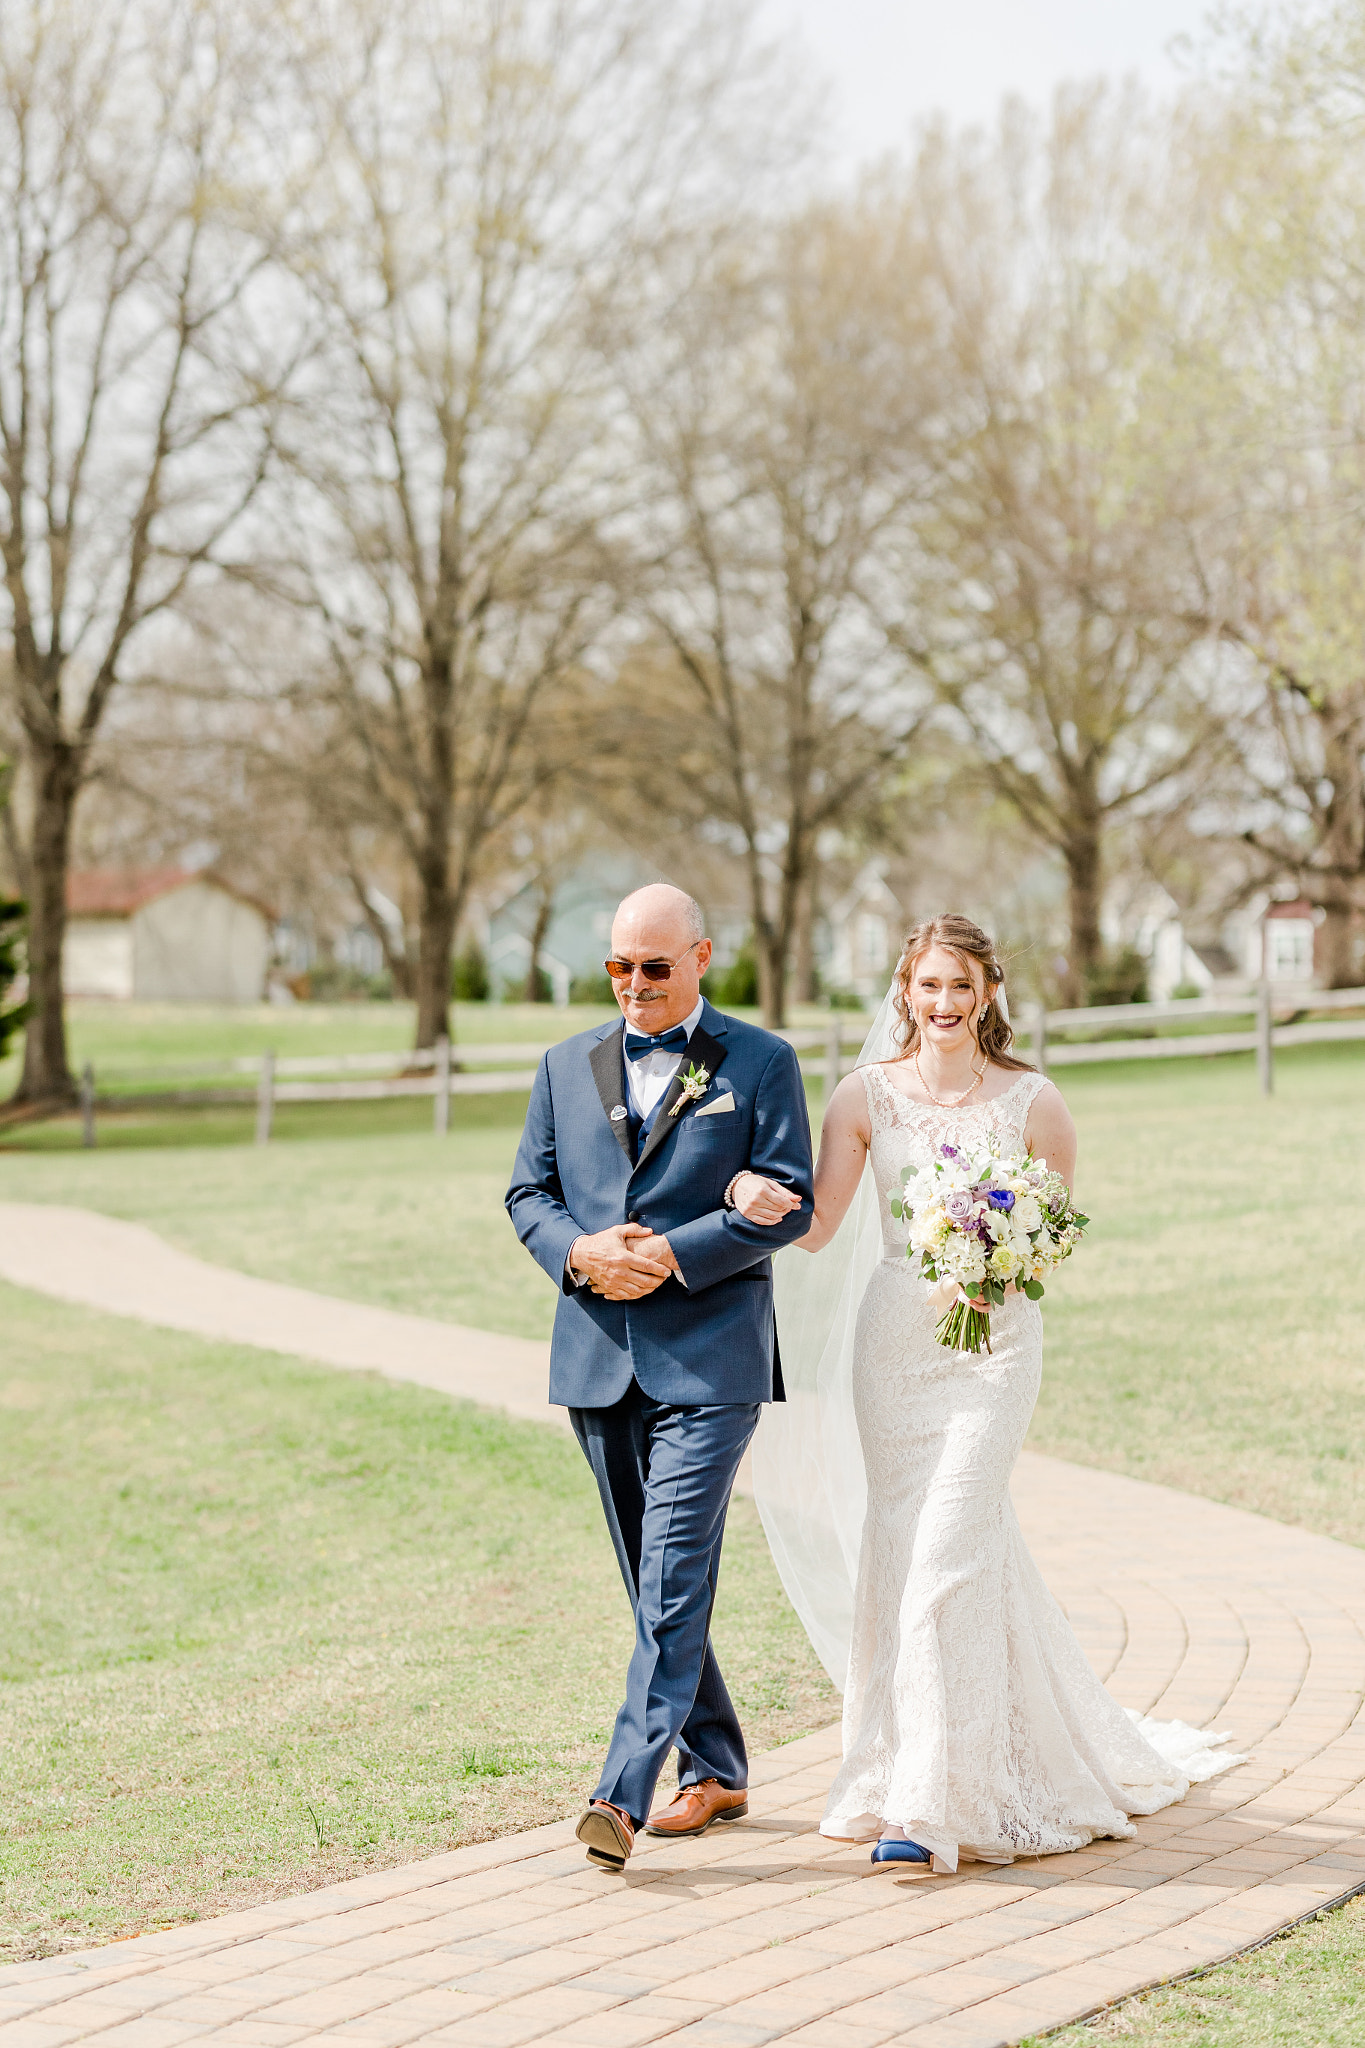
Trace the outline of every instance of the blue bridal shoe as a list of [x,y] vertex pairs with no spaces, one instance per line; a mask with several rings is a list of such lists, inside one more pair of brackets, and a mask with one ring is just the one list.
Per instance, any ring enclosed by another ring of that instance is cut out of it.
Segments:
[[932,1860],[930,1851],[910,1840],[882,1837],[874,1846],[871,1853],[872,1864],[899,1863],[926,1865]]

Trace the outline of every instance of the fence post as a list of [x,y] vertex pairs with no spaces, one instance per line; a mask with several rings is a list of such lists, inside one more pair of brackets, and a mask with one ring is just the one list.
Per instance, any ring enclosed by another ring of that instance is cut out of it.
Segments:
[[1046,1023],[1047,1015],[1045,1005],[1040,1001],[1030,1007],[1030,1033],[1035,1066],[1041,1074],[1047,1075],[1047,1036]]
[[1273,1092],[1273,1050],[1270,982],[1263,976],[1258,986],[1257,1021],[1257,1069],[1260,1092],[1267,1097]]
[[434,1103],[434,1133],[438,1136],[446,1136],[449,1126],[451,1061],[451,1048],[448,1036],[442,1035],[436,1040],[435,1053],[436,1087]]
[[82,1146],[86,1149],[94,1149],[96,1144],[95,1107],[95,1088],[92,1062],[87,1061],[83,1067],[80,1086],[80,1103],[82,1119]]
[[275,1067],[275,1055],[272,1049],[262,1053],[258,1082],[255,1134],[255,1144],[264,1145],[269,1142],[272,1127]]
[[839,1012],[831,1010],[827,1027],[825,1058],[824,1093],[824,1102],[826,1110],[841,1078],[841,1022]]

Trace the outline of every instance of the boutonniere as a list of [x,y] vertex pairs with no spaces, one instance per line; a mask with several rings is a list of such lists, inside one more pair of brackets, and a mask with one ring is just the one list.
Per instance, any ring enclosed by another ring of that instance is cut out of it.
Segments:
[[683,1077],[681,1093],[669,1110],[670,1117],[677,1115],[687,1103],[698,1100],[705,1092],[710,1083],[711,1077],[708,1069],[704,1066],[689,1065],[687,1072]]

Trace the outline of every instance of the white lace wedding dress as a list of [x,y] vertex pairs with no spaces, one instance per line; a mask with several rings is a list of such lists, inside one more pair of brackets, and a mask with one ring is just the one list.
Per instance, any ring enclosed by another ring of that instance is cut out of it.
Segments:
[[1181,1798],[1190,1784],[1240,1761],[1212,1747],[1226,1738],[1129,1714],[1104,1689],[1028,1553],[1010,1501],[1009,1482],[1040,1388],[1043,1319],[1038,1304],[1015,1295],[992,1314],[992,1353],[956,1353],[937,1344],[926,1284],[910,1260],[884,1194],[907,1164],[925,1164],[942,1144],[979,1140],[994,1131],[1003,1152],[1021,1150],[1030,1103],[1046,1081],[1029,1071],[993,1100],[948,1111],[918,1103],[901,1092],[881,1065],[862,1067],[871,1123],[871,1162],[881,1208],[883,1255],[861,1299],[853,1355],[853,1398],[867,1475],[867,1508],[859,1553],[843,1723],[844,1755],[821,1825],[825,1835],[866,1841],[890,1823],[933,1853],[936,1870],[955,1871],[960,1857],[991,1862],[1079,1848],[1094,1837],[1132,1835],[1129,1814],[1151,1813]]

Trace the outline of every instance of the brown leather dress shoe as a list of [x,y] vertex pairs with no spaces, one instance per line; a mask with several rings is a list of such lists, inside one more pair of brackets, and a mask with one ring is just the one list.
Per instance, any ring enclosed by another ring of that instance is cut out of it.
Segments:
[[576,1827],[577,1838],[585,1844],[589,1861],[606,1870],[619,1873],[632,1852],[635,1832],[632,1820],[623,1810],[606,1801],[592,1800],[582,1815]]
[[695,1785],[681,1788],[672,1802],[648,1818],[647,1833],[674,1839],[701,1836],[714,1822],[734,1820],[746,1816],[748,1811],[747,1790],[728,1790],[712,1777]]

